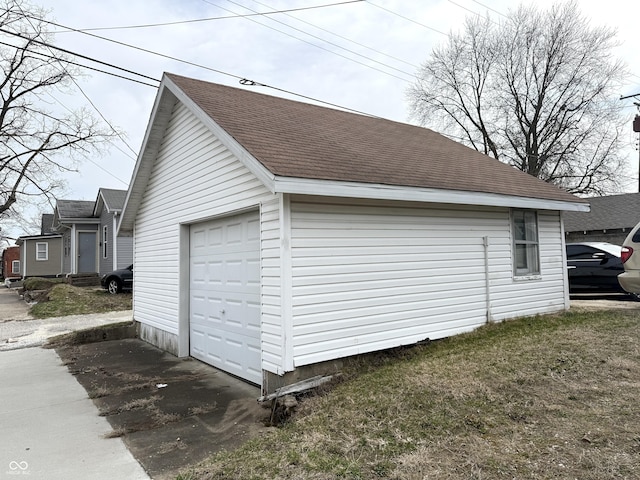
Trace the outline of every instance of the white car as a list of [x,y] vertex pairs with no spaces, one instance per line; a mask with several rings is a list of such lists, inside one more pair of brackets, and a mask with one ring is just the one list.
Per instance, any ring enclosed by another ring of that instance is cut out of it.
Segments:
[[632,294],[640,294],[640,222],[631,231],[624,241],[621,253],[621,259],[625,271],[618,276],[618,281],[624,290]]

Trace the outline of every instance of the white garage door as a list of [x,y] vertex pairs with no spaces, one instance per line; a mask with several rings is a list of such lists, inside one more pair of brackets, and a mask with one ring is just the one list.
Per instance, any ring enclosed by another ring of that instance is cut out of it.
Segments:
[[259,251],[259,221],[257,211],[246,214],[195,224],[190,227],[190,355],[209,364],[257,384],[262,384],[260,345],[260,318],[259,295],[260,290]]

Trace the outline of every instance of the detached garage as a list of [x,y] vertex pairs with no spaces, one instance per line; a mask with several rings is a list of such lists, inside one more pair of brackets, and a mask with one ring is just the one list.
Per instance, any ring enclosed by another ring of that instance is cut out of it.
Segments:
[[311,105],[165,73],[131,182],[119,230],[134,235],[134,319],[139,322],[141,338],[177,355],[194,357],[260,386],[266,394],[283,385],[332,369],[341,358],[469,331],[489,321],[560,311],[570,306],[564,252],[562,211],[589,211],[587,202],[424,128]]

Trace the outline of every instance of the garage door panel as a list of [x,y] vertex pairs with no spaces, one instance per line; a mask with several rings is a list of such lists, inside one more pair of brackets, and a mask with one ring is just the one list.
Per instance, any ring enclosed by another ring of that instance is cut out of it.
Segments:
[[260,338],[260,301],[259,220],[257,212],[191,226],[190,268],[190,289],[191,355],[224,370],[258,384],[262,382]]

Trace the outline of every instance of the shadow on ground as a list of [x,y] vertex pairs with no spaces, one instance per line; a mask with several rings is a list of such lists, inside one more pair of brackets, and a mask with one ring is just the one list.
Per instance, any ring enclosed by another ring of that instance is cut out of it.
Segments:
[[179,359],[137,339],[124,339],[77,345],[57,345],[56,351],[112,426],[112,436],[121,436],[134,456],[154,479],[174,478],[179,471],[203,460],[215,452],[233,449],[247,440],[268,430],[264,423],[270,412],[258,404],[259,388],[229,376],[194,359]]

